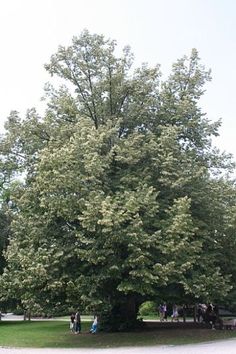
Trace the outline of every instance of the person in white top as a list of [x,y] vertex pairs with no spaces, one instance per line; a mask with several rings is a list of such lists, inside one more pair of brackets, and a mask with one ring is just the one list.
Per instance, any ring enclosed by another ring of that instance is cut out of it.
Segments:
[[91,327],[90,332],[90,333],[95,334],[97,332],[98,320],[96,314],[94,317],[94,320]]
[[179,321],[179,317],[178,308],[176,304],[173,305],[173,310],[172,314],[171,318],[172,316],[172,321],[177,320],[175,321]]

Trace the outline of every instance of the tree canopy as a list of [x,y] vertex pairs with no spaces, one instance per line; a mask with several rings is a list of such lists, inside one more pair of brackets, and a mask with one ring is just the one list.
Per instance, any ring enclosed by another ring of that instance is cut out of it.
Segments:
[[210,74],[200,62],[197,50],[193,49],[189,57],[185,56],[175,63],[167,80],[161,80],[160,65],[151,68],[145,63],[139,68],[133,69],[133,55],[129,47],[125,47],[120,57],[116,55],[116,42],[85,31],[78,37],[74,37],[70,46],[66,48],[61,46],[45,67],[51,75],[60,78],[61,85],[57,88],[48,83],[45,88],[46,112],[42,118],[34,109],[29,110],[25,118],[21,120],[17,112],[12,111],[5,125],[6,131],[0,142],[2,176],[5,170],[11,182],[18,173],[25,177],[18,183],[8,183],[11,206],[8,211],[11,216],[11,234],[6,254],[6,267],[1,277],[2,299],[18,298],[25,308],[56,310],[77,306],[102,313],[110,324],[115,317],[117,326],[135,320],[138,305],[145,300],[165,296],[172,298],[179,292],[184,296],[199,300],[212,301],[221,299],[234,289],[236,276],[235,252],[235,183],[229,177],[234,167],[230,157],[212,146],[212,137],[218,135],[219,121],[211,123],[201,109],[199,101],[204,92],[205,83],[211,79]]

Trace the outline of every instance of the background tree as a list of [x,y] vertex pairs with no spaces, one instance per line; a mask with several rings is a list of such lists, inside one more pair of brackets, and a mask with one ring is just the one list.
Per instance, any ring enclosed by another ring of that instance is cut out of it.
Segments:
[[39,117],[35,110],[30,110],[22,122],[14,111],[6,124],[7,131],[1,142],[1,150],[5,160],[12,163],[12,171],[24,171],[25,181],[12,191],[12,201],[15,206],[12,225],[12,235],[6,256],[7,266],[1,280],[3,298],[19,296],[25,308],[34,309],[61,310],[73,305],[101,312],[104,320],[114,329],[134,324],[139,304],[147,299],[163,296],[168,289],[174,289],[173,298],[178,294],[201,300],[217,300],[225,296],[234,284],[235,268],[225,249],[227,241],[235,250],[234,231],[235,186],[226,175],[234,168],[229,156],[220,153],[211,146],[211,137],[218,134],[219,123],[210,123],[200,109],[199,102],[205,82],[210,79],[209,73],[201,64],[196,50],[173,65],[172,73],[166,82],[161,82],[159,65],[152,69],[145,65],[137,69],[132,69],[133,56],[129,48],[125,48],[121,57],[114,56],[116,42],[84,31],[68,48],[60,47],[46,68],[53,75],[59,76],[68,86],[63,85],[57,89],[47,84],[45,97],[48,107],[44,117]]

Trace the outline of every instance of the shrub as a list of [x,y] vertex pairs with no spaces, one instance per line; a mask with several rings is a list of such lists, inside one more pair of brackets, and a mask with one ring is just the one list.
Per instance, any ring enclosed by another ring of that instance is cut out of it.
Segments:
[[157,311],[157,307],[155,302],[153,301],[147,301],[143,303],[140,306],[139,310],[139,314],[142,316],[146,316],[151,314],[155,314]]

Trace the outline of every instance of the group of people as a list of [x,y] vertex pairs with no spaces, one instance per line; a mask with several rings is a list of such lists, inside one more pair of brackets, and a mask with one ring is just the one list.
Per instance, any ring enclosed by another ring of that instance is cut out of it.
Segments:
[[[80,334],[81,332],[81,317],[80,312],[78,309],[76,313],[72,313],[70,319],[70,329],[72,333],[76,334]],[[93,334],[94,334],[97,332],[98,322],[97,316],[95,314],[92,325],[89,332]]]
[[198,304],[197,313],[197,318],[198,322],[203,322],[211,324],[213,330],[215,327],[215,323],[216,325],[217,320],[219,320],[219,311],[217,306],[212,304],[207,304],[209,305],[203,304]]
[[[169,320],[168,319],[167,308],[167,304],[165,303],[159,305],[159,312],[160,320],[161,322]],[[171,319],[173,321],[179,321],[179,318],[178,307],[175,303],[172,308],[172,312]]]
[[[204,304],[198,304],[197,313],[197,318],[198,322],[203,322],[211,324],[213,329],[215,328],[215,324],[219,317],[218,314],[218,307],[211,304],[206,305]],[[77,334],[81,334],[81,317],[80,312],[78,309],[77,312],[71,314],[70,321],[70,329],[72,333]],[[168,319],[167,306],[166,302],[159,305],[159,313],[161,322],[169,320]],[[173,304],[172,308],[171,321],[179,321],[179,310],[177,305]],[[97,332],[98,323],[98,319],[95,314],[92,325],[89,332],[93,334]]]
[[161,323],[163,321],[167,321],[167,307],[166,303],[162,303],[164,304],[160,304],[159,309],[159,313]]
[[[197,321],[199,322],[203,322],[209,324],[211,324],[213,329],[215,328],[215,323],[220,321],[219,316],[219,311],[217,306],[212,304],[198,304],[197,311]],[[184,305],[183,307],[179,307],[175,304],[173,304],[172,308],[171,321],[179,321],[179,317],[183,315],[184,311]],[[159,312],[160,320],[161,322],[166,321],[167,321],[168,318],[167,307],[166,303],[163,303],[159,305]]]

